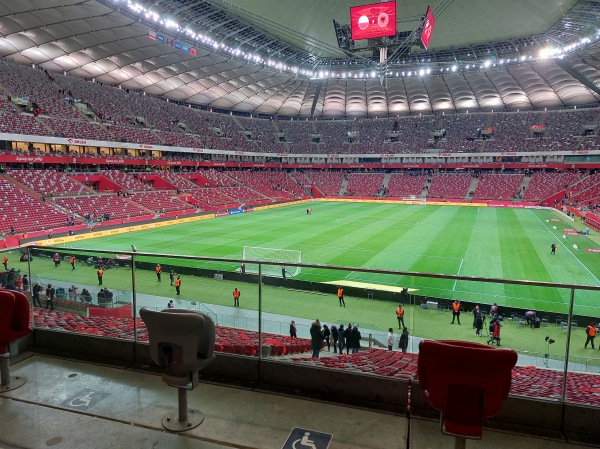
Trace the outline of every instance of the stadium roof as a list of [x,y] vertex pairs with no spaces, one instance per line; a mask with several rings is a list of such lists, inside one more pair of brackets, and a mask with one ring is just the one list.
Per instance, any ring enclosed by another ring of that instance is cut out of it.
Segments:
[[[418,0],[397,0],[397,24],[400,34],[387,40],[353,43],[354,47],[338,48],[333,19],[343,25],[349,22],[348,7],[368,2],[349,1],[341,2],[310,0],[211,0],[97,0],[0,0],[0,56],[13,60],[129,88],[210,107],[254,114],[325,117],[343,117],[485,110],[508,110],[597,104],[600,98],[600,0],[504,0],[500,1],[442,0],[432,5],[437,23],[428,52],[418,45],[418,29],[429,2]],[[388,61],[380,65],[379,49],[388,46]]]

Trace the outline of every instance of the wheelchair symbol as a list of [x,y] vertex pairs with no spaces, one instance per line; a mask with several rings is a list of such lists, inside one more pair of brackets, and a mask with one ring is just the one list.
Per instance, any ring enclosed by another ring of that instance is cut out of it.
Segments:
[[79,397],[77,397],[73,399],[69,402],[69,405],[75,407],[89,406],[91,401],[92,401],[92,396],[95,392],[91,392]]
[[[305,447],[312,449],[316,449],[314,442],[309,439],[310,433],[311,432],[305,432],[304,436],[300,439],[297,440],[293,442],[292,447],[294,449],[301,449]],[[296,446],[299,442],[301,446]]]

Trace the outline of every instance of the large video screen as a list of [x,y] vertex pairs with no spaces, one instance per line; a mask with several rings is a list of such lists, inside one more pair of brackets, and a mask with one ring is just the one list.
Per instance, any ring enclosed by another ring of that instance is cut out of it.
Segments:
[[396,1],[390,1],[381,3],[371,4],[354,7],[350,8],[351,24],[351,32],[352,40],[370,39],[388,36],[394,36],[396,33]]
[[421,36],[421,40],[425,49],[428,49],[431,37],[435,24],[435,20],[432,9],[428,6],[422,31]]

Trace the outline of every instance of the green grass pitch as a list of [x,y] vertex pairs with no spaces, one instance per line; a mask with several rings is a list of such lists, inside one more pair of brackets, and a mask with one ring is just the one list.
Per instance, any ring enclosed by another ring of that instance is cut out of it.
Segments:
[[[584,228],[584,223],[571,223],[556,212],[545,210],[475,207],[436,206],[335,202],[315,202],[312,215],[306,215],[306,204],[290,206],[77,242],[76,246],[81,248],[128,251],[133,243],[139,251],[171,254],[241,258],[244,245],[302,251],[302,262],[309,263],[499,278],[600,285],[600,253],[587,253],[584,248],[599,248],[593,237],[577,236],[562,239],[562,228]],[[352,281],[397,286],[408,286],[418,294],[439,298],[458,299],[490,304],[494,302],[503,305],[555,312],[566,313],[570,291],[564,290],[447,280],[316,269],[303,269],[298,279],[320,282]],[[581,291],[575,294],[575,314],[598,316],[597,293]],[[227,263],[204,263],[207,268],[235,271],[239,264]],[[549,255],[552,241],[560,245],[555,255]],[[178,264],[195,264],[178,260]],[[574,242],[580,250],[572,248]]]

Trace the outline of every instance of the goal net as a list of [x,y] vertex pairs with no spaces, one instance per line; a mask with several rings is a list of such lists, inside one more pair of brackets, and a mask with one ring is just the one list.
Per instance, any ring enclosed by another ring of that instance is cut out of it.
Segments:
[[[293,250],[287,250],[275,248],[268,248],[244,246],[243,251],[243,260],[259,261],[267,263],[262,264],[262,274],[275,277],[283,277],[282,264],[285,268],[286,276],[293,277],[298,275],[302,271],[300,267],[285,265],[288,263],[301,263],[301,251]],[[245,262],[245,273],[258,273],[258,264]]]

